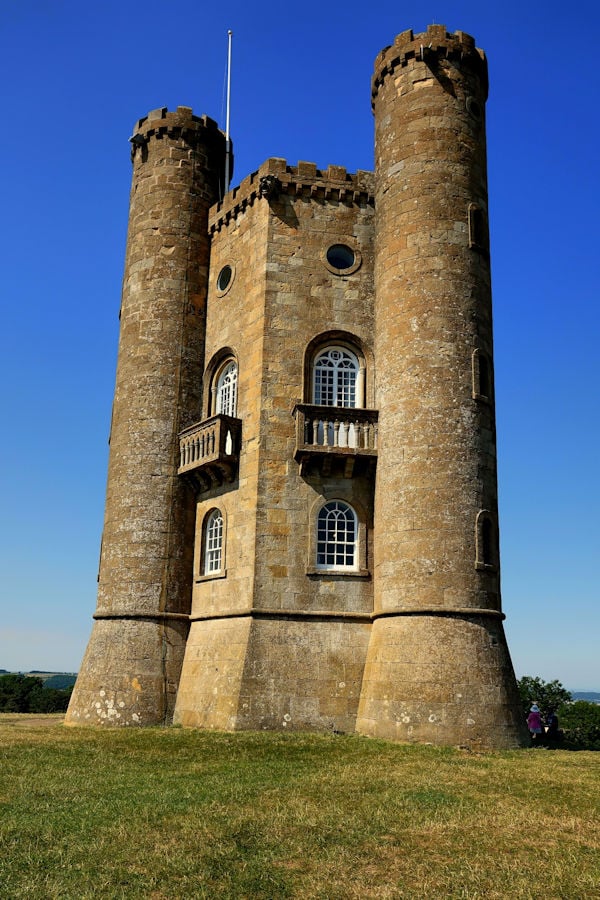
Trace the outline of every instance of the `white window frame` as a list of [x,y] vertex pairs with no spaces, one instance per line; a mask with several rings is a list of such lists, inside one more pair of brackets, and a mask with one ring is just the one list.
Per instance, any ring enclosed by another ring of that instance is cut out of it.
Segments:
[[221,414],[235,417],[237,413],[237,389],[238,369],[237,362],[233,359],[229,359],[221,369],[218,374],[215,384],[215,414]]
[[338,345],[331,345],[322,348],[315,356],[312,367],[312,402],[316,405],[347,408],[355,408],[361,406],[363,389],[361,376],[362,372],[358,357],[353,351],[346,347]]
[[223,571],[224,531],[224,516],[220,509],[214,508],[206,517],[205,522],[203,540],[202,569],[202,574],[206,576],[213,576]]
[[346,501],[334,499],[328,501],[321,506],[318,512],[316,522],[316,547],[315,566],[318,571],[357,571],[359,567],[359,521],[355,509]]

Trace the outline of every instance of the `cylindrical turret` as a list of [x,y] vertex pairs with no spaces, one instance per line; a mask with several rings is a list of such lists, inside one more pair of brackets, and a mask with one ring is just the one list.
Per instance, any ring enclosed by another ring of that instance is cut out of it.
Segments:
[[189,626],[194,535],[194,498],[178,477],[179,431],[200,418],[209,246],[207,223],[209,208],[218,198],[224,174],[225,138],[211,119],[193,116],[190,108],[180,107],[174,113],[160,108],[138,122],[131,140],[133,168],[128,240],[122,300],[117,376],[111,430],[109,468],[96,620],[67,716],[69,724],[154,724],[170,720]]
[[375,334],[379,444],[375,510],[375,614],[358,723],[359,731],[396,739],[507,746],[521,743],[521,734],[515,682],[503,632],[500,606],[490,277],[487,226],[487,193],[484,107],[487,95],[486,59],[469,35],[436,25],[420,36],[405,31],[377,58],[373,86],[376,139]]

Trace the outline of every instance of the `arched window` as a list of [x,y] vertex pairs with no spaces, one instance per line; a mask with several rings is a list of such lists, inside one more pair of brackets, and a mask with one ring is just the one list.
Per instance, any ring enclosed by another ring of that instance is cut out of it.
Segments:
[[237,379],[238,371],[236,361],[229,359],[219,373],[216,381],[215,414],[223,414],[235,417],[237,412]]
[[490,511],[486,510],[482,510],[477,514],[476,521],[476,567],[480,569],[489,570],[497,570],[499,558],[498,549],[498,532],[496,520]]
[[358,523],[355,511],[349,504],[339,500],[333,500],[322,506],[318,513],[317,526],[316,568],[321,570],[344,569],[358,569]]
[[208,575],[220,572],[223,567],[223,536],[224,528],[223,515],[219,509],[213,509],[208,515],[205,521],[202,571],[204,575]]
[[481,561],[486,565],[494,565],[493,554],[493,533],[491,520],[486,516],[481,523]]
[[357,382],[359,370],[358,358],[348,349],[340,346],[332,346],[324,349],[315,357],[313,368],[313,404],[336,407],[357,407]]

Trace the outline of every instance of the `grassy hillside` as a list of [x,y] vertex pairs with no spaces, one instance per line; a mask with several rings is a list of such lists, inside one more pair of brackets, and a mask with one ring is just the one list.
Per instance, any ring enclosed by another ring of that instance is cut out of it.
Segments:
[[178,729],[100,731],[65,729],[58,718],[47,728],[26,717],[0,716],[0,879],[2,898],[236,898],[522,898],[600,898],[600,753],[538,750],[475,754],[457,750],[398,745],[356,737],[279,734],[214,734]]

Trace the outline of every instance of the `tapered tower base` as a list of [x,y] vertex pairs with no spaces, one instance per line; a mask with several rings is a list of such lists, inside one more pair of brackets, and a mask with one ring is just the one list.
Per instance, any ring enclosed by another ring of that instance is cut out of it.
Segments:
[[136,619],[106,618],[96,620],[71,700],[65,721],[66,725],[146,726],[153,725],[166,725],[171,723],[189,624],[187,616],[176,619],[134,618]]
[[337,618],[285,615],[253,613],[255,615],[198,622],[192,624],[173,722],[186,726],[227,730],[285,730],[354,732],[361,684],[370,628],[368,621],[349,621]]
[[518,714],[520,707],[514,675],[500,615],[444,614],[436,615],[421,614],[378,618],[373,624],[357,721],[357,731],[375,737],[397,741],[416,742],[495,749],[515,748],[527,744],[527,734]]

